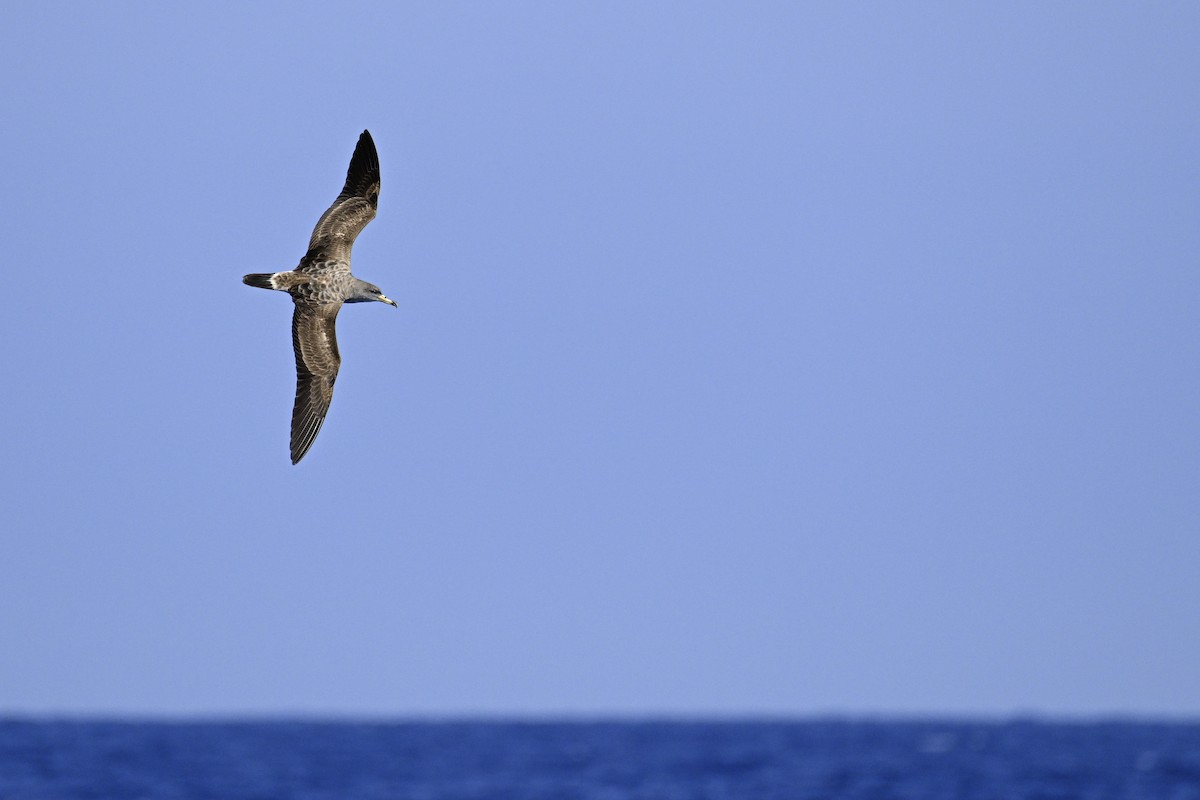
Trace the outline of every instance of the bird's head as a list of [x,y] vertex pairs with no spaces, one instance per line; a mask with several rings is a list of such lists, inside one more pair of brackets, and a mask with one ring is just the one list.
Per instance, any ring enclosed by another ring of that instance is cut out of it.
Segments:
[[379,287],[364,281],[359,281],[355,294],[346,302],[359,302],[378,301],[386,303],[394,307],[398,307],[395,302],[384,295]]

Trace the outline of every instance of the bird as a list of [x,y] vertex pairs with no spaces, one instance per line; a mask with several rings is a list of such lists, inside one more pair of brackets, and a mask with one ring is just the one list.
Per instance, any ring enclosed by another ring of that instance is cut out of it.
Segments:
[[292,465],[297,464],[309,451],[328,413],[341,360],[335,336],[335,320],[343,304],[376,301],[398,307],[379,287],[351,275],[351,250],[356,238],[377,213],[380,184],[380,171],[377,151],[369,130],[364,130],[358,140],[348,168],[344,187],[332,204],[320,217],[311,236],[307,251],[295,269],[281,272],[246,274],[242,281],[249,286],[287,292],[293,300],[292,335],[297,375],[296,391],[291,423],[290,450]]

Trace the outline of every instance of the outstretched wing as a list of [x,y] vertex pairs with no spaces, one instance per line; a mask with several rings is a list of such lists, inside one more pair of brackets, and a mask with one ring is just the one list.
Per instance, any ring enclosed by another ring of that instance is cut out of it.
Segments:
[[357,236],[376,214],[380,184],[380,173],[378,156],[372,137],[365,129],[359,139],[350,163],[345,184],[342,191],[332,205],[322,215],[315,227],[309,245],[309,252],[324,251],[327,256],[348,258],[350,248]]
[[318,304],[297,299],[293,316],[292,330],[297,372],[297,388],[292,418],[290,447],[292,463],[297,464],[310,448],[323,423],[331,402],[334,384],[341,364],[335,334],[335,320],[342,303]]

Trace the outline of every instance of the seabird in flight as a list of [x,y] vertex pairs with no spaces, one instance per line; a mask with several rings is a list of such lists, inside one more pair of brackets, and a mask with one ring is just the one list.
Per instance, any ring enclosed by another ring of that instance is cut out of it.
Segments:
[[359,139],[350,163],[345,184],[339,196],[320,218],[312,234],[307,252],[295,269],[283,272],[245,275],[243,281],[249,286],[289,292],[294,302],[292,333],[297,372],[297,387],[291,425],[290,451],[293,465],[298,463],[312,445],[329,409],[340,360],[335,334],[336,317],[343,303],[379,301],[396,307],[396,303],[385,296],[377,286],[354,277],[351,273],[351,248],[357,236],[376,215],[380,182],[378,155],[370,133],[364,130]]

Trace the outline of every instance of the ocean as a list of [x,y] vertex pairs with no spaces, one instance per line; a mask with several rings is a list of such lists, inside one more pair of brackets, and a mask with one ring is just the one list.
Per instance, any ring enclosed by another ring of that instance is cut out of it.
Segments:
[[281,721],[211,722],[12,720],[0,721],[0,800],[335,800],[693,800],[919,800],[1179,800],[1200,799],[1200,724],[919,721],[837,721],[357,722]]

